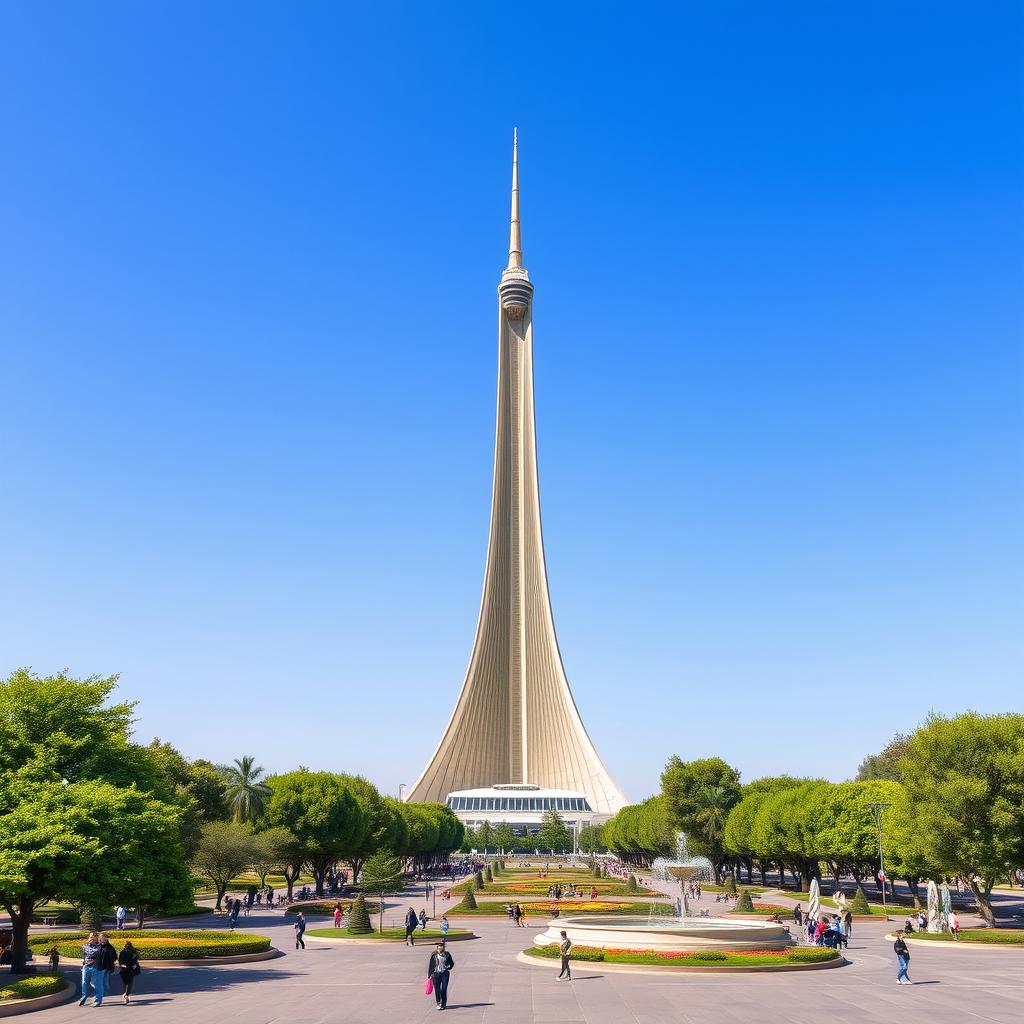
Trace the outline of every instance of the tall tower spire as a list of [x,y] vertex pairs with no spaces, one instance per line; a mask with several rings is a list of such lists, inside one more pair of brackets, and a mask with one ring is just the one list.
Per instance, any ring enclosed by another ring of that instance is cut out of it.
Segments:
[[532,315],[533,286],[522,263],[519,216],[518,147],[514,132],[510,251],[498,288],[498,389],[494,471],[490,532],[482,600],[469,667],[451,719],[427,766],[406,797],[413,801],[444,801],[450,792],[505,784],[530,785],[585,794],[592,811],[613,815],[626,801],[604,766],[579,716],[561,661],[549,597],[541,522],[536,447],[533,377]]
[[519,188],[517,131],[514,127],[511,205],[510,241],[507,269],[522,267],[521,230],[520,223]]

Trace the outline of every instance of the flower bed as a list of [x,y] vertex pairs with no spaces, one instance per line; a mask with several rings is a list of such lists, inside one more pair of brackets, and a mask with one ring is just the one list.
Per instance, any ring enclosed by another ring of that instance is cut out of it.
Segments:
[[[1019,945],[1024,946],[1024,930],[1014,929],[962,929],[960,933],[960,941],[979,944],[1004,945]],[[913,940],[940,941],[951,942],[955,941],[951,933],[915,932],[906,937]]]
[[[673,916],[676,910],[671,904],[645,903],[622,901],[583,901],[563,900],[559,901],[536,900],[519,903],[526,915],[553,916],[553,908],[558,907],[561,916],[583,913],[630,914],[644,916]],[[475,908],[467,908],[461,903],[449,909],[447,914],[506,917],[505,903],[480,901]]]
[[[782,917],[791,918],[793,913],[793,908],[786,907],[774,904],[755,902],[753,905],[753,912],[747,911],[746,916],[752,914],[760,916],[768,916],[775,915]],[[738,913],[734,908],[728,912],[732,914]],[[742,911],[739,916],[743,916]]]
[[[836,960],[840,955],[835,949],[799,948],[784,950],[752,950],[723,952],[718,950],[672,951],[574,946],[570,954],[570,960],[643,965],[714,966],[732,967],[769,966],[821,963]],[[525,953],[539,958],[556,959],[561,955],[557,945],[540,947],[530,947]]]
[[62,976],[50,974],[41,974],[26,977],[21,980],[0,986],[0,1001],[31,999],[48,995],[61,991],[67,986]]
[[[305,931],[305,937],[331,939],[344,938],[361,939],[404,940],[406,935],[405,928],[385,928],[382,933],[378,930],[366,933],[352,933],[346,928],[319,928]],[[429,928],[424,930],[418,928],[413,937],[417,942],[425,940],[433,942],[444,937],[440,929]],[[457,928],[450,928],[447,934],[448,938],[453,939],[464,937],[472,934],[469,929]]]
[[[269,937],[244,933],[212,930],[198,931],[142,930],[121,934],[131,941],[137,950],[141,960],[184,960],[240,956],[264,952],[270,949]],[[28,942],[34,954],[44,956],[55,946],[62,957],[78,959],[87,937],[86,931],[33,935]],[[114,948],[121,949],[120,934],[114,933]]]
[[[538,879],[527,881],[512,881],[506,882],[502,877],[495,881],[487,883],[482,891],[484,894],[499,895],[530,895],[547,896],[552,886],[558,885],[565,889],[570,880],[566,879]],[[658,896],[663,894],[638,884],[634,892],[629,892],[627,884],[617,881],[595,880],[579,884],[579,888],[584,894],[588,894],[592,888],[601,896],[635,895]],[[465,892],[467,887],[466,882],[452,888],[453,892]]]

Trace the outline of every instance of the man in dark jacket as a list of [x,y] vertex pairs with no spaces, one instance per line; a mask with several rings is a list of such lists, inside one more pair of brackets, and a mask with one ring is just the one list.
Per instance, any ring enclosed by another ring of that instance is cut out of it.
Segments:
[[304,940],[304,934],[306,927],[306,920],[303,911],[299,910],[293,926],[295,933],[296,944],[294,948],[298,949],[300,948],[305,949]]
[[897,982],[900,984],[912,984],[908,972],[910,957],[910,951],[904,939],[904,931],[898,931],[896,939],[894,943],[894,950],[897,956],[898,964]]
[[444,1010],[447,1004],[447,994],[450,972],[454,965],[454,961],[450,953],[448,953],[443,942],[439,942],[429,959],[427,976],[431,979],[436,1002],[439,1009]]
[[419,921],[414,910],[410,906],[405,917],[406,945],[414,945],[414,933],[419,925]]
[[107,985],[117,968],[117,952],[115,948],[110,942],[106,934],[101,932],[98,936],[99,952],[96,957],[97,977],[99,984],[96,994],[95,1005],[100,1005],[106,993]]

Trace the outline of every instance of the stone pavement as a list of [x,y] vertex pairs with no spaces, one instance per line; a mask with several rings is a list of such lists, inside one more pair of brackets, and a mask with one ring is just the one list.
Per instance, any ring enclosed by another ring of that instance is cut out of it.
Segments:
[[[455,961],[447,1015],[464,1024],[764,1024],[913,1024],[959,1024],[988,1021],[1013,1024],[1024,1021],[1024,953],[1014,950],[914,946],[911,973],[915,986],[897,986],[891,944],[884,939],[885,924],[856,922],[848,955],[852,965],[835,970],[773,975],[604,975],[586,964],[575,965],[573,983],[556,983],[557,963],[536,968],[517,963],[515,956],[541,928],[540,918],[529,929],[516,929],[502,919],[474,919],[470,925],[482,938],[450,945]],[[80,1021],[84,1015],[150,1024],[405,1024],[440,1017],[423,988],[430,946],[326,944],[309,937],[306,951],[295,951],[290,919],[277,912],[251,916],[243,929],[269,934],[286,955],[271,961],[231,967],[144,969],[133,1004],[126,1007],[115,996],[98,1009],[75,1003],[31,1015],[33,1024]]]

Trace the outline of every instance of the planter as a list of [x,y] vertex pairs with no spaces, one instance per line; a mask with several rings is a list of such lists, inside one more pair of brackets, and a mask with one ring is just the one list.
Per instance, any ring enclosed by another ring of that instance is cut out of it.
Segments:
[[0,1002],[0,1018],[10,1017],[45,1009],[73,1001],[77,996],[77,989],[74,981],[65,976],[65,987],[60,991],[37,997],[28,999],[8,1000]]
[[[850,962],[841,956],[833,960],[816,963],[801,964],[797,963],[742,966],[714,966],[710,965],[694,966],[623,964],[606,962],[574,961],[571,965],[579,969],[604,973],[659,974],[747,974],[809,971],[844,967]],[[559,963],[555,959],[547,960],[520,952],[517,957],[517,961],[533,966],[539,966],[550,970]]]

